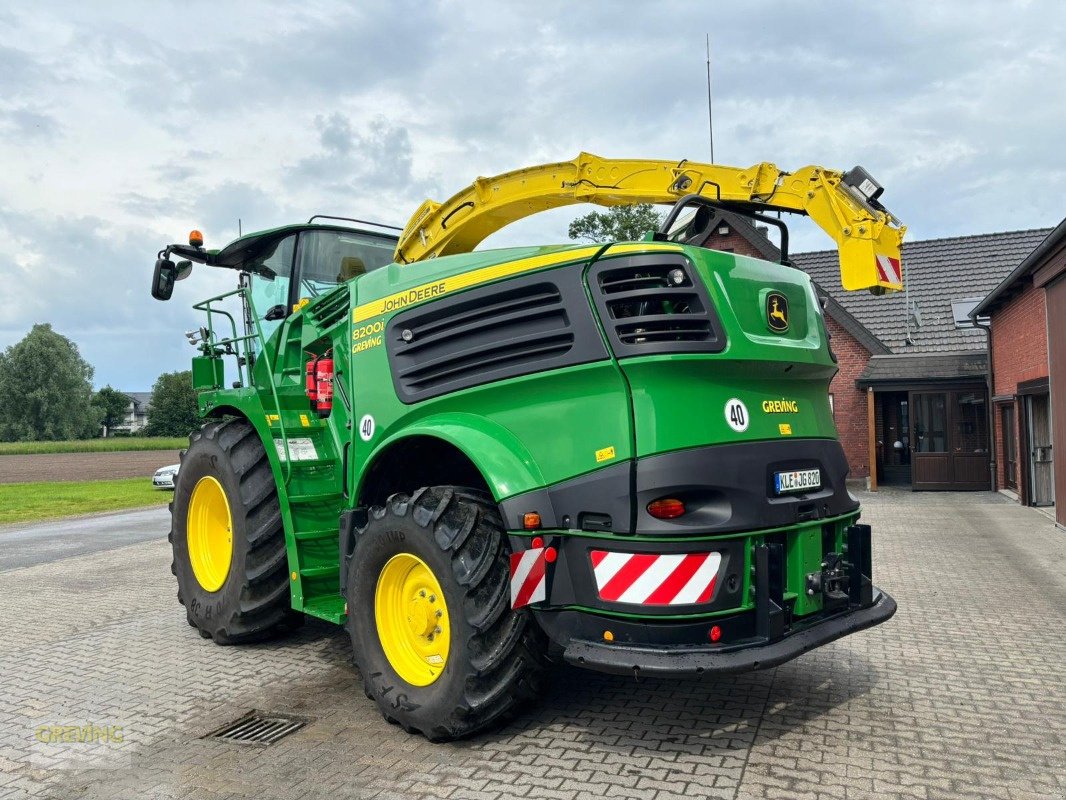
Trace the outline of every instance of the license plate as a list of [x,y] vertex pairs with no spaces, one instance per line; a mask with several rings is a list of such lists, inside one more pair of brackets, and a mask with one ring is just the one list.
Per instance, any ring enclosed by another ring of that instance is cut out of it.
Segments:
[[774,474],[775,492],[779,494],[790,492],[801,492],[821,487],[820,469],[805,470],[782,472],[778,472]]

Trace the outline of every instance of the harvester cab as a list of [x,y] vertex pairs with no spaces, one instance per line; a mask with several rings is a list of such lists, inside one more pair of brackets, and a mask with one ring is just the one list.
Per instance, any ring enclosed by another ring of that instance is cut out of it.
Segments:
[[[238,270],[238,289],[199,303],[208,323],[189,337],[199,348],[192,370],[204,427],[193,435],[179,474],[172,514],[173,567],[189,624],[221,644],[251,641],[286,632],[308,615],[346,626],[367,693],[388,719],[436,740],[464,736],[499,723],[537,695],[550,656],[587,668],[626,674],[711,674],[767,668],[892,616],[894,600],[873,585],[871,532],[845,484],[848,468],[834,427],[827,389],[837,367],[811,279],[788,264],[788,230],[773,211],[808,215],[837,243],[843,287],[881,293],[900,290],[902,225],[881,205],[881,186],[860,167],[845,173],[810,166],[789,174],[766,162],[744,169],[686,162],[611,160],[583,154],[574,160],[483,178],[443,203],[425,201],[398,236],[358,221],[328,220],[254,233],[212,252],[198,235],[159,252],[152,294],[165,300],[193,262]],[[580,202],[670,204],[664,224],[640,241],[473,251],[489,234],[530,213]],[[780,264],[706,248],[715,218],[725,210],[780,228]]]

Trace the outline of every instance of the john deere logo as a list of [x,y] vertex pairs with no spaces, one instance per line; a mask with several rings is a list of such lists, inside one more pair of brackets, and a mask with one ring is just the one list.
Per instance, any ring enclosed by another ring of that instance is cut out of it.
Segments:
[[766,315],[768,327],[774,332],[781,333],[788,331],[789,327],[788,302],[785,296],[779,292],[770,292],[766,298]]

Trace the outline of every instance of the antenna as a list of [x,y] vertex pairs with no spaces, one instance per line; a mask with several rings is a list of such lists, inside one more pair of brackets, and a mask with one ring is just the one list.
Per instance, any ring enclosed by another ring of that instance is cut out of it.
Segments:
[[239,238],[243,235],[242,232],[242,223],[241,218],[238,218],[238,238]]
[[711,163],[715,163],[714,154],[713,123],[712,100],[711,77],[711,68],[709,38],[709,33],[706,36],[706,60],[707,82],[708,110],[709,135],[710,141],[710,153]]

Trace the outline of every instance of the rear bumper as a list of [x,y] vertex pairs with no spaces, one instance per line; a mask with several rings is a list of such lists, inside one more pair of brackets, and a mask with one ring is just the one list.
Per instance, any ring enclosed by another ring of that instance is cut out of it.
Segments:
[[796,626],[781,638],[771,641],[766,638],[738,643],[731,647],[680,645],[635,645],[597,642],[572,638],[562,654],[566,661],[577,666],[613,674],[659,676],[737,673],[770,668],[790,660],[812,649],[886,621],[894,615],[897,605],[891,596],[875,587],[872,605],[841,612],[803,626]]

